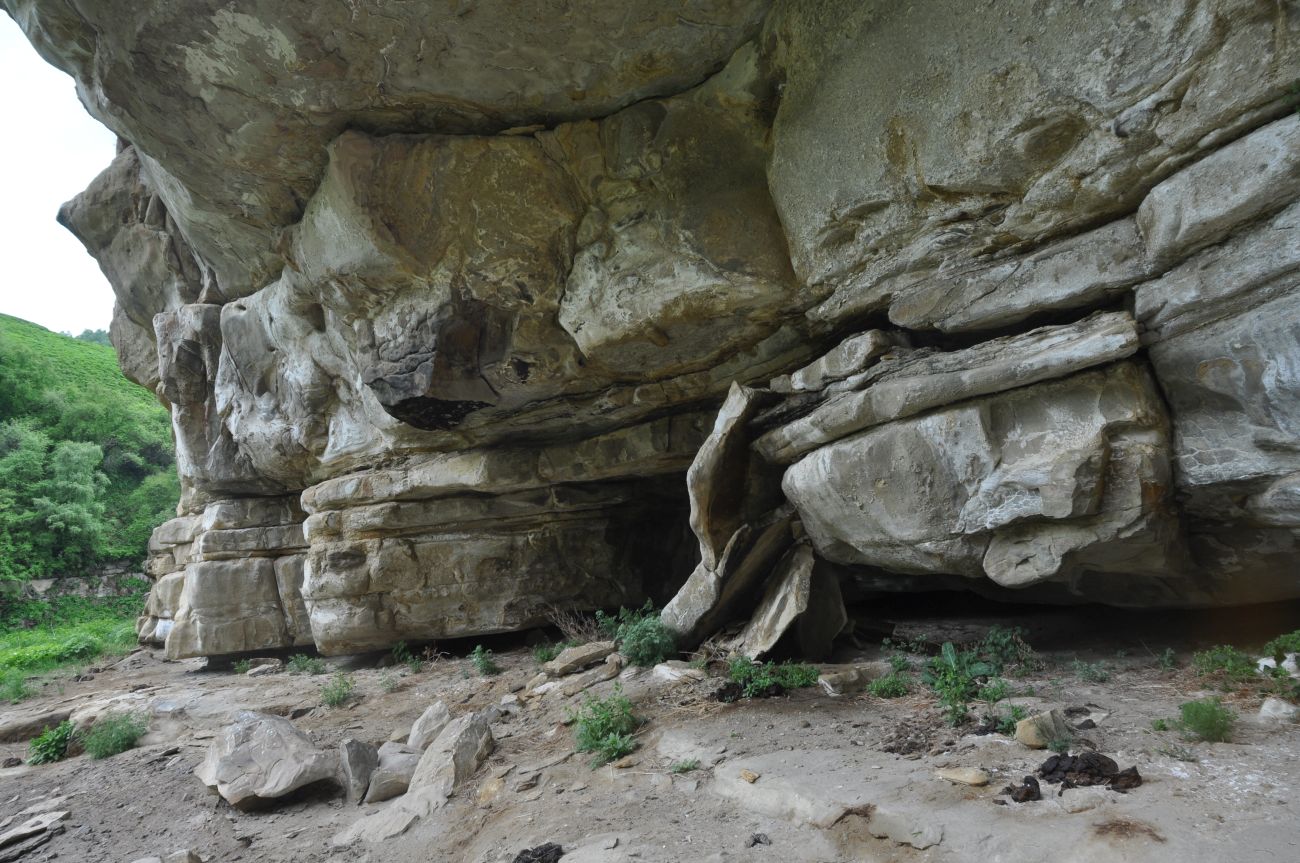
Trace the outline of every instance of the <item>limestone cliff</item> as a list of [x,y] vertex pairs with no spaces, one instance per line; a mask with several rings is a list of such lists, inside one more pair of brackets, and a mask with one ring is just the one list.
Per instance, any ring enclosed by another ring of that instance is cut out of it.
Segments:
[[1128,3],[758,0],[468,2],[196,0],[0,0],[46,58],[75,76],[84,105],[123,140],[117,158],[59,217],[98,259],[118,296],[112,335],[125,371],[171,408],[184,493],[179,515],[155,532],[150,571],[157,581],[140,634],[181,657],[313,644],[329,654],[537,625],[551,606],[601,607],[655,597],[687,641],[753,616],[735,644],[762,653],[788,628],[814,653],[842,627],[845,594],[958,587],[1000,596],[1137,605],[1202,605],[1300,597],[1300,1],[1132,0]]

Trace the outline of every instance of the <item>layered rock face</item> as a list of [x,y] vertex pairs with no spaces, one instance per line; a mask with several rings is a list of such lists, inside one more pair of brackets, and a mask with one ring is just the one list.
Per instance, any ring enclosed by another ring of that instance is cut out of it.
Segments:
[[140,633],[179,658],[313,644],[331,654],[536,626],[553,606],[595,608],[655,598],[686,642],[742,620],[731,643],[751,654],[772,650],[785,634],[814,655],[845,625],[844,596],[875,591],[963,588],[1002,597],[1140,605],[1208,605],[1300,596],[1300,99],[1300,4],[1228,0],[1086,4],[1014,0],[989,8],[939,2],[700,0],[622,3],[104,3],[0,0],[47,59],[75,75],[84,105],[123,139],[115,161],[59,216],[97,258],[118,296],[112,334],[125,372],[171,407],[183,493],[179,516],[155,533],[150,570],[157,581]]

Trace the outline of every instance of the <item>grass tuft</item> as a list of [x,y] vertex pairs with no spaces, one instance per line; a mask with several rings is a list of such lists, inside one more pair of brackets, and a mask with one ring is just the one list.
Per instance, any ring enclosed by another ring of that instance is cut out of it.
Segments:
[[139,739],[147,732],[147,719],[140,714],[128,713],[115,713],[101,717],[88,731],[78,734],[78,739],[89,755],[95,759],[107,758],[124,752],[134,747]]

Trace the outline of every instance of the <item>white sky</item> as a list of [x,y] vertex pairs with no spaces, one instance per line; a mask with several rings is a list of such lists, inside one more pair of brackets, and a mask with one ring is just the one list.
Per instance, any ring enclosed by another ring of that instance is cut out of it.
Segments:
[[115,136],[87,114],[78,100],[71,77],[47,64],[35,51],[9,16],[0,10],[0,112],[5,128],[0,134],[0,312],[36,322],[52,330],[78,334],[85,329],[108,329],[113,305],[112,291],[96,264],[78,241],[55,220],[59,205],[82,190],[115,157]]

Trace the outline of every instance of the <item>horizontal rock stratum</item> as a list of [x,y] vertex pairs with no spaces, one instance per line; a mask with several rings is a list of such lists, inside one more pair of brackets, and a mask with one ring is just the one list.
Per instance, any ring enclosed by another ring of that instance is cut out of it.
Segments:
[[1106,5],[1016,0],[996,3],[717,0],[439,4],[0,0],[46,59],[75,76],[84,106],[121,138],[116,159],[58,215],[98,260],[118,296],[111,334],[125,372],[171,408],[183,494],[178,516],[154,532],[149,568],[156,585],[139,633],[179,657],[312,645],[334,654],[543,624],[550,610],[667,602],[666,619],[690,642],[752,615],[736,646],[764,653],[788,630],[804,651],[823,652],[844,622],[844,601],[875,591],[965,589],[1005,598],[1126,605],[1218,605],[1300,597],[1300,7],[1252,0],[1146,0]]

